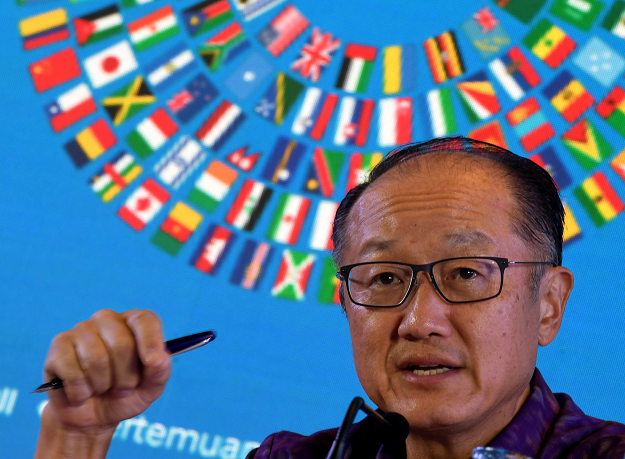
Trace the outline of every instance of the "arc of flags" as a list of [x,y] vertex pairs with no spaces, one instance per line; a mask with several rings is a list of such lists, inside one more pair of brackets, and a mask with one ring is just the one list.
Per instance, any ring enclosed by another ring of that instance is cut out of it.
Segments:
[[[322,140],[336,112],[335,145],[365,146],[376,108],[378,113],[378,144],[385,147],[411,142],[414,113],[413,97],[398,94],[414,91],[416,80],[416,44],[394,45],[382,49],[382,92],[388,96],[376,102],[365,97],[379,50],[370,45],[347,43],[335,87],[349,94],[343,96],[305,85],[280,71],[257,105],[256,113],[280,126],[301,97],[302,101],[290,131],[296,135]],[[529,53],[555,70],[577,50],[574,64],[605,87],[613,87],[605,98],[596,104],[596,113],[625,137],[625,91],[613,83],[625,70],[625,59],[597,37],[592,37],[582,48],[562,29],[543,17],[531,28],[522,41],[526,51],[512,45],[507,32],[487,6],[463,23],[461,29],[484,60],[492,59],[487,68],[512,101],[523,101],[504,115],[525,150],[531,152],[557,135],[536,98],[522,99],[543,81],[525,53]],[[424,41],[423,47],[434,82],[442,85],[415,100],[425,116],[425,129],[434,137],[458,131],[454,93],[470,123],[485,122],[501,111],[500,100],[486,71],[468,75],[456,30],[449,30]],[[195,133],[196,139],[183,135],[153,170],[160,183],[150,177],[131,193],[117,214],[138,232],[151,222],[170,199],[171,195],[206,158],[203,147],[218,151],[246,118],[241,107],[224,99]],[[151,241],[174,256],[205,220],[195,207],[211,213],[227,196],[240,175],[232,166],[248,173],[261,154],[245,155],[246,147],[228,155],[227,164],[215,159],[199,176],[186,202],[177,201]],[[178,36],[182,27],[172,7],[165,6],[127,24],[128,38],[84,59],[83,66],[92,88],[102,88],[140,69],[136,54]],[[542,94],[567,122],[574,123],[560,138],[562,145],[589,172],[611,155],[613,150],[593,121],[584,116],[597,101],[567,69],[562,71],[542,88]],[[220,93],[201,72],[165,102],[173,117],[161,106],[137,125],[124,139],[141,160],[156,152]],[[157,102],[152,89],[160,90],[197,68],[194,53],[180,43],[144,67],[147,77],[139,76],[100,102],[115,127]],[[181,11],[182,25],[193,38],[230,23],[199,46],[198,53],[210,71],[217,71],[251,46],[228,0],[204,0]],[[604,225],[623,211],[625,206],[603,172],[599,170],[572,191],[595,225]],[[87,83],[80,83],[44,106],[53,130],[58,133],[97,111],[98,106]],[[290,68],[303,78],[317,83],[342,45],[341,40],[316,27]],[[274,242],[295,245],[312,204],[308,197],[282,192],[266,238]],[[59,8],[20,21],[19,30],[26,51],[70,39],[68,12]],[[105,203],[112,200],[144,171],[132,154],[122,151],[108,161],[88,183]],[[273,56],[281,55],[311,24],[293,5],[286,5],[255,38]],[[275,190],[261,182],[246,179],[224,221],[239,230],[252,231]],[[44,92],[83,75],[74,49],[66,48],[29,65],[36,92]],[[115,134],[104,119],[96,120],[64,145],[74,166],[82,168],[118,144]],[[285,248],[271,294],[291,299],[302,299],[316,256]],[[332,198],[345,158],[342,153],[317,147],[313,151],[301,192]],[[115,4],[71,19],[78,45],[84,47],[124,32],[124,17]],[[305,144],[283,137],[278,140],[261,176],[266,182],[279,186],[290,185],[304,157]],[[203,273],[215,273],[237,237],[236,232],[212,223],[189,263]],[[238,99],[245,100],[274,73],[271,64],[258,52],[251,52],[224,83]],[[230,281],[245,288],[256,288],[273,250],[272,245],[248,239]],[[601,14],[602,2],[588,0],[589,7],[582,11],[566,0],[556,0],[548,12],[587,32]],[[331,223],[337,204],[323,199],[317,206],[309,246],[316,250],[331,250]],[[551,146],[530,157],[551,173],[560,189],[572,181]],[[357,185],[382,156],[356,153],[350,156],[347,189]],[[615,0],[600,26],[620,38],[625,38],[625,2]],[[529,23],[546,0],[508,1],[500,7],[524,23]],[[469,133],[476,138],[507,146],[499,120],[491,120]],[[279,4],[281,0],[257,1],[234,3],[246,22]],[[326,290],[319,295],[319,302],[337,303],[338,299],[331,260],[325,257],[322,278]],[[567,203],[566,242],[578,237],[582,233]],[[610,162],[615,173],[625,180],[625,150]],[[122,0],[123,8],[144,4],[147,0]],[[248,77],[251,68],[255,77],[249,86],[239,84]],[[603,62],[589,62],[601,55]]]

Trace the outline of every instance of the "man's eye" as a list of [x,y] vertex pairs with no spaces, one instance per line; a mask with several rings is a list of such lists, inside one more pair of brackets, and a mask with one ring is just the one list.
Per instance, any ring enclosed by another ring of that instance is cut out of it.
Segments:
[[393,274],[391,273],[382,273],[377,275],[373,278],[373,282],[375,283],[379,283],[384,285],[388,285],[399,282],[399,278]]
[[469,280],[473,278],[478,274],[475,270],[468,268],[458,268],[452,277],[458,280]]

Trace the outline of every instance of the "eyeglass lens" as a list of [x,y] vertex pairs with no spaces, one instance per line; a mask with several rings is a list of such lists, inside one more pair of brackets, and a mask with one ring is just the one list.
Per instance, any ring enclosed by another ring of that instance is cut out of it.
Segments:
[[[434,264],[432,271],[437,286],[444,297],[449,301],[462,302],[478,301],[497,295],[501,287],[501,271],[498,264],[493,260],[472,258],[466,259],[448,260]],[[350,272],[348,283],[349,292],[353,301],[360,304],[375,306],[394,306],[400,304],[408,293],[413,275],[413,270],[410,266],[392,263],[373,263],[355,266]]]

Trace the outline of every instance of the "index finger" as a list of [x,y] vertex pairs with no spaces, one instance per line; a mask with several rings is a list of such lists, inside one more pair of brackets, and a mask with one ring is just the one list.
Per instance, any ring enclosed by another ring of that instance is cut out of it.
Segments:
[[132,330],[135,336],[139,358],[144,366],[149,366],[158,365],[162,359],[169,357],[165,347],[161,321],[153,312],[146,310],[132,310],[124,313],[128,327]]

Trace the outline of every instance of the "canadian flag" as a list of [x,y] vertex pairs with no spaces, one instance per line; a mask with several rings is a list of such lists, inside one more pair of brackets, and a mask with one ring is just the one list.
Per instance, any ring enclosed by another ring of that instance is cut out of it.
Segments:
[[149,178],[136,190],[131,194],[122,208],[118,211],[118,215],[136,231],[142,230],[154,217],[161,209],[165,203],[169,200],[170,196],[169,192],[162,187],[154,179]]

